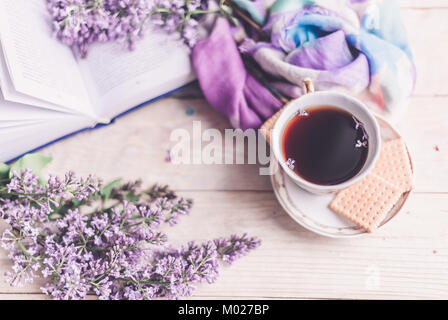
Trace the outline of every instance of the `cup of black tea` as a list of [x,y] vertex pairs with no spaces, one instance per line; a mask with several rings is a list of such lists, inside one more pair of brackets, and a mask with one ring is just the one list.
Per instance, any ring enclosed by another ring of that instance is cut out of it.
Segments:
[[277,120],[272,131],[271,142],[274,155],[285,171],[297,185],[312,193],[321,194],[336,192],[349,186],[366,176],[373,167],[379,154],[381,142],[380,131],[376,118],[362,102],[344,93],[326,91],[314,92],[310,80],[306,80],[304,88],[306,94],[288,103]]

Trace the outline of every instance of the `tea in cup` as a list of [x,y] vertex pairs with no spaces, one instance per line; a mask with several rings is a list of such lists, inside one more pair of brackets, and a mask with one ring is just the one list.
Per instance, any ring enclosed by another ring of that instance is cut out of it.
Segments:
[[310,92],[290,102],[284,109],[276,122],[272,131],[271,143],[275,157],[288,175],[299,186],[313,193],[321,194],[335,192],[351,185],[365,176],[372,169],[379,154],[381,140],[379,126],[374,115],[362,102],[345,94],[337,92],[322,91],[320,92]]

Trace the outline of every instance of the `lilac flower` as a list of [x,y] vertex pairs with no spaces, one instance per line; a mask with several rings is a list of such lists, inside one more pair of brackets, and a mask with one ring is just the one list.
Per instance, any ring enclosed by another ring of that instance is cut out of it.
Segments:
[[88,46],[95,42],[100,42],[117,41],[122,43],[130,49],[132,49],[135,41],[143,36],[143,28],[148,16],[152,9],[154,1],[142,0],[47,0],[47,7],[53,19],[53,27],[55,35],[65,44],[71,47],[77,55],[84,57],[87,54]]
[[72,48],[75,53],[82,57],[86,56],[90,45],[96,42],[119,42],[131,50],[135,48],[135,42],[144,36],[144,32],[149,22],[153,25],[170,33],[178,32],[186,44],[192,47],[198,41],[198,20],[205,14],[214,14],[219,13],[227,17],[230,11],[226,5],[220,2],[219,10],[208,10],[210,0],[46,0],[48,10],[52,18],[54,34],[60,41]]
[[307,111],[303,109],[299,109],[297,112],[297,115],[300,116],[307,116],[309,115]]
[[362,147],[367,148],[368,144],[367,140],[363,141],[359,140],[358,139],[355,145],[356,148],[360,148]]
[[250,251],[258,247],[261,242],[257,239],[253,237],[248,238],[246,233],[241,236],[233,235],[229,239],[225,238],[219,238],[214,241],[219,255],[225,262],[231,263],[233,262]]
[[355,146],[356,148],[360,148],[362,147],[367,148],[368,144],[368,139],[369,137],[363,123],[356,118],[357,117],[352,116],[353,119],[355,123],[355,130],[357,130],[361,129],[362,131],[362,135],[361,139],[356,141]]
[[353,115],[352,118],[354,120],[355,124],[355,130],[357,130],[364,125],[355,117]]
[[295,168],[295,163],[296,161],[290,158],[288,158],[286,162],[286,165],[292,170],[296,169]]
[[193,201],[179,197],[165,186],[155,185],[146,191],[142,190],[140,181],[123,183],[119,180],[100,189],[99,180],[91,176],[86,179],[78,179],[71,171],[62,179],[51,175],[46,185],[41,185],[37,176],[27,169],[20,173],[12,171],[12,177],[6,185],[0,185],[0,216],[9,226],[1,236],[2,247],[7,250],[13,263],[12,270],[6,273],[6,280],[13,286],[31,282],[40,275],[48,280],[41,290],[55,299],[84,299],[88,293],[94,293],[101,299],[149,299],[162,297],[172,299],[193,294],[196,283],[203,282],[213,283],[218,278],[219,260],[231,263],[259,245],[259,240],[244,235],[218,239],[200,244],[191,242],[181,248],[157,247],[166,243],[167,236],[158,229],[165,223],[175,225],[181,216],[189,214]]

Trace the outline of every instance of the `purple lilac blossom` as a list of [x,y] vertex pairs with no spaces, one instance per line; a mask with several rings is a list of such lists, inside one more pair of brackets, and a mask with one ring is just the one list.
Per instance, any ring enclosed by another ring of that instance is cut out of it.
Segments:
[[186,44],[192,47],[198,39],[198,20],[208,9],[209,0],[192,0],[188,1],[182,0],[46,0],[48,10],[52,18],[54,34],[62,42],[72,48],[76,55],[85,57],[91,44],[97,42],[120,42],[132,51],[137,40],[142,38],[148,22],[170,33],[178,32]]
[[102,192],[99,180],[91,176],[86,179],[78,179],[72,171],[62,179],[51,175],[46,185],[41,185],[37,176],[28,169],[18,173],[14,171],[8,183],[0,186],[0,217],[10,226],[1,237],[2,247],[7,250],[13,263],[12,270],[6,273],[6,279],[14,287],[31,281],[41,275],[48,280],[41,290],[55,299],[84,299],[89,292],[95,294],[101,299],[149,299],[162,297],[172,299],[192,295],[196,283],[205,282],[212,283],[217,279],[220,260],[229,264],[256,248],[261,242],[255,238],[250,238],[246,235],[221,238],[201,244],[191,243],[177,249],[163,246],[167,241],[166,235],[157,229],[163,224],[175,225],[181,216],[188,214],[192,206],[192,200],[179,197],[166,186],[156,185],[145,191],[141,189],[141,181],[121,183],[109,192]]

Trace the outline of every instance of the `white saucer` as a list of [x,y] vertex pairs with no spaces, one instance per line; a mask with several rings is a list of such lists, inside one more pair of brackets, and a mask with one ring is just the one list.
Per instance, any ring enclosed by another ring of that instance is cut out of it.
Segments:
[[[295,184],[277,163],[274,164],[279,168],[275,168],[274,173],[271,177],[271,182],[276,196],[283,209],[298,223],[307,229],[321,235],[334,238],[349,238],[369,234],[365,230],[357,226],[329,209],[328,206],[334,197],[334,194],[324,195],[317,195],[309,193]],[[381,129],[382,142],[384,142],[402,137],[397,130],[383,118],[376,116]],[[396,216],[403,207],[409,196],[410,192],[405,192],[394,206],[381,224],[380,228]],[[408,153],[412,169],[412,159]]]

